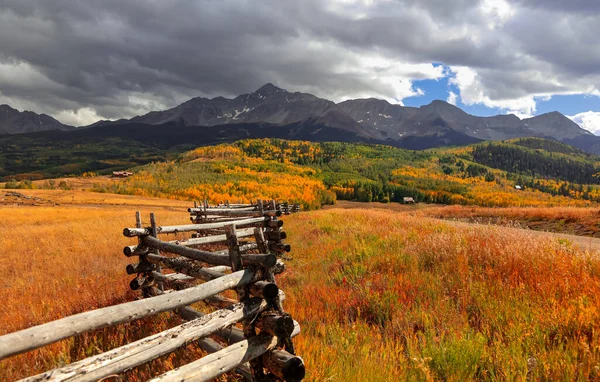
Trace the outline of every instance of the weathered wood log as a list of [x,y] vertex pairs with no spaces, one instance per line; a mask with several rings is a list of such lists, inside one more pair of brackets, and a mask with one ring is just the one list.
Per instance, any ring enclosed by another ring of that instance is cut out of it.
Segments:
[[[157,234],[179,233],[184,232],[192,232],[225,227],[227,225],[232,224],[232,222],[215,222],[217,223],[198,224],[170,226],[157,227]],[[150,229],[146,228],[125,228],[123,231],[124,236],[131,237],[150,235],[151,233]],[[259,223],[263,223],[271,219],[268,217],[257,217],[255,218],[242,219],[234,221],[237,226],[245,226]]]
[[231,217],[235,216],[240,217],[251,217],[249,216],[258,217],[263,216],[276,217],[281,216],[282,212],[278,210],[266,210],[262,212],[253,210],[227,209],[209,209],[205,211],[191,212],[199,216],[214,216]]
[[269,250],[266,239],[265,239],[263,231],[260,227],[255,227],[254,230],[254,235],[255,241],[260,252],[265,253],[269,253]]
[[218,295],[213,295],[215,296],[211,296],[204,300],[204,302],[218,308],[224,308],[232,305],[237,303],[238,301]]
[[198,360],[161,375],[151,380],[151,382],[166,381],[209,381],[225,373],[234,369],[237,365],[245,363],[258,357],[277,346],[277,338],[267,335],[260,335],[229,346],[217,352],[208,355]]
[[208,381],[224,373],[234,369],[237,365],[242,364],[258,357],[272,349],[277,345],[278,338],[262,333],[254,337],[238,342],[219,351],[208,355],[198,360],[161,375],[151,381],[157,382],[172,381]]
[[[206,210],[208,211],[225,212],[229,211],[233,211],[233,210],[242,212],[245,211],[253,211],[258,209],[254,206],[240,206],[242,207],[238,207],[234,208],[235,207],[227,208],[210,208]],[[204,214],[204,209],[196,208],[188,208],[188,212],[193,213]]]
[[258,299],[253,299],[246,303],[239,303],[226,309],[222,309],[206,315],[202,317],[156,334],[98,355],[87,358],[62,368],[56,369],[24,380],[28,382],[41,381],[96,381],[110,375],[125,371],[169,353],[198,339],[206,337],[235,323],[246,317],[257,313],[265,303]]
[[[193,277],[182,273],[178,273],[164,274],[156,272],[152,272],[151,275],[157,280],[165,282],[181,282],[185,283],[195,281],[199,280],[197,277]],[[223,276],[225,271],[226,273],[232,269],[226,266],[215,266],[217,267],[201,268],[204,270],[209,272],[203,274],[202,280],[207,281]],[[186,259],[182,261],[190,262]],[[227,304],[232,306],[232,303]],[[234,300],[233,303],[237,303]]]
[[[140,276],[131,280],[129,285],[131,290],[138,290],[142,288],[146,288],[151,286],[154,285],[155,280],[152,277]],[[158,272],[152,272],[156,274],[161,274]]]
[[305,378],[306,372],[304,362],[302,358],[291,354],[284,350],[271,350],[262,356],[263,365],[277,377],[284,381],[300,381]]
[[223,273],[226,272],[231,271],[231,268],[229,266],[225,266],[221,265],[222,266],[215,266],[207,268],[207,269],[215,272],[219,272]]
[[130,275],[133,274],[137,274],[147,272],[154,270],[155,270],[155,266],[152,264],[145,262],[140,262],[142,263],[134,264],[128,264],[126,267],[126,273]]
[[271,250],[277,252],[290,252],[291,250],[291,246],[288,244],[279,243],[275,243],[270,246],[270,248]]
[[215,216],[194,215],[190,216],[190,218],[191,223],[200,224],[205,224],[210,223],[221,222],[236,221],[240,219],[240,217],[226,217],[215,215]]
[[271,270],[275,275],[283,273],[285,270],[285,263],[281,260],[278,259],[276,265],[271,268]]
[[288,315],[264,315],[259,317],[256,323],[256,327],[262,331],[280,337],[284,337],[289,335],[293,332],[294,328],[294,320]]
[[270,299],[274,298],[278,296],[279,290],[278,286],[274,283],[265,281],[259,281],[253,284],[250,284],[249,289],[252,295],[266,299]]
[[198,279],[181,273],[164,274],[156,272],[152,272],[151,275],[155,280],[167,283],[179,283],[177,282],[187,283],[199,280]]
[[271,220],[267,222],[267,226],[271,228],[279,228],[283,226],[284,222],[283,220]]
[[[242,254],[245,252],[252,250],[259,249],[257,243],[250,243],[246,244],[240,245],[239,249]],[[228,256],[228,251],[227,249],[225,250],[214,251],[213,253],[218,254],[227,254]]]
[[264,213],[264,209],[265,211],[262,200],[258,200],[257,205],[258,210],[261,214]]
[[[217,234],[219,235],[207,236],[201,237],[188,239],[168,241],[170,243],[185,246],[192,246],[222,242],[226,242],[226,234]],[[255,228],[248,228],[246,229],[242,229],[237,231],[237,237],[245,237],[252,236]]]
[[[200,348],[208,353],[213,353],[222,350],[224,347],[216,341],[210,338],[206,338],[198,340],[198,344]],[[239,365],[235,368],[235,372],[243,377],[247,381],[253,381],[255,380],[250,369],[249,365],[247,363]]]
[[[224,273],[213,270],[216,267],[209,268],[203,267],[186,258],[173,258],[151,254],[147,254],[146,259],[150,262],[156,264],[160,264],[177,272],[195,278],[206,281],[213,280],[224,276]],[[254,272],[254,281],[259,280],[262,275],[261,270]]]
[[[236,327],[231,327],[215,333],[218,336],[230,344],[244,340],[245,338],[242,330]],[[183,319],[189,321],[205,316],[207,313],[200,312],[188,306],[180,308],[174,311]],[[236,301],[217,295],[215,295],[203,300],[218,308],[226,307],[228,302],[232,304],[238,303]],[[292,332],[292,337],[296,335],[300,332],[300,325],[294,320],[294,329]],[[285,301],[285,293],[281,290],[279,290],[279,301]]]
[[287,235],[285,231],[273,231],[269,232],[266,232],[266,235],[265,235],[268,240],[275,241],[283,240],[287,238]]
[[[170,243],[190,247],[200,245],[223,242],[226,242],[226,234],[218,234],[216,235],[187,239],[166,241]],[[130,245],[132,246],[126,246],[123,251],[124,255],[128,257],[143,255],[149,253],[151,249],[146,246]],[[246,237],[253,236],[255,228],[247,228],[238,230],[237,231],[237,237]]]
[[125,246],[123,250],[124,255],[128,257],[143,255],[149,253],[149,248],[145,246],[132,245],[130,246]]
[[232,271],[240,270],[243,266],[242,261],[242,257],[239,248],[239,243],[238,238],[236,234],[236,228],[235,224],[225,227],[227,240],[228,252],[229,259]]
[[82,313],[16,332],[0,336],[0,359],[2,359],[47,345],[80,333],[135,320],[188,305],[229,289],[252,282],[256,272],[250,268],[245,270],[226,275],[189,289],[146,299],[121,304]]
[[[214,253],[197,249],[190,248],[172,243],[164,242],[151,236],[146,236],[141,239],[147,246],[164,251],[173,253],[192,259],[215,265],[230,265],[229,256]],[[244,266],[257,265],[265,267],[272,267],[277,261],[276,256],[272,254],[247,254],[242,256]]]
[[[233,327],[222,330],[214,333],[229,344],[233,344],[237,342],[243,341],[245,338],[243,332],[240,328],[233,326]],[[206,315],[205,313],[199,312],[189,307],[184,307],[175,311],[183,320],[190,321],[202,317]],[[300,326],[298,322],[294,320],[294,327],[291,334],[292,338],[300,333]],[[285,299],[285,295],[280,290],[280,298],[282,301]]]
[[[153,285],[151,281],[163,282],[168,284],[177,290],[189,288],[194,286],[193,282],[198,281],[198,279],[181,273],[165,274],[155,272],[151,272],[152,279],[143,280],[136,288],[132,287],[132,290],[136,290],[142,287],[147,287]],[[250,289],[250,294],[256,297],[262,298],[274,298],[278,296],[278,288],[276,284],[270,283],[266,283],[266,297],[263,289],[256,287]],[[221,308],[231,305],[239,301],[229,299],[218,295],[216,295],[203,300],[211,305]],[[277,293],[273,293],[273,289],[277,291]]]

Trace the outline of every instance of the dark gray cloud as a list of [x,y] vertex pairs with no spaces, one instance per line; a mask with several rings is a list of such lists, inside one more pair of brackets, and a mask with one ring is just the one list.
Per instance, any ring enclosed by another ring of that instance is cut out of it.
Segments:
[[[479,103],[529,113],[535,108],[535,97],[553,94],[599,92],[600,85],[600,13],[596,1],[488,0],[384,0],[380,1],[358,0],[214,0],[198,1],[176,0],[81,1],[51,0],[4,0],[0,5],[0,102],[51,114],[71,123],[91,122],[96,117],[111,118],[128,117],[154,109],[172,106],[194,96],[235,95],[253,90],[268,81],[286,88],[307,91],[337,100],[351,97],[374,96],[396,101],[419,92],[410,84],[414,79],[439,78],[451,72],[464,103]],[[434,61],[451,67],[447,73],[433,66]]]

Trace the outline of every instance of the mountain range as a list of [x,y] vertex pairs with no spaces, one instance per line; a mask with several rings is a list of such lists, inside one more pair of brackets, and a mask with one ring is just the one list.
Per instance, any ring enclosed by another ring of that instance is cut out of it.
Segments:
[[0,135],[5,135],[27,133],[54,130],[70,130],[75,128],[64,124],[45,114],[39,114],[29,111],[20,112],[6,104],[2,104],[0,107]]
[[89,126],[77,128],[65,125],[46,115],[39,115],[28,111],[20,113],[6,105],[0,105],[0,134],[16,134],[52,130],[62,130],[66,131],[87,129],[86,134],[106,136],[109,131],[118,131],[120,135],[135,131],[136,135],[144,132],[143,126],[148,126],[148,132],[155,131],[157,126],[162,126],[172,132],[176,129],[183,129],[175,135],[188,136],[211,134],[220,136],[218,141],[223,141],[263,136],[272,136],[291,139],[353,141],[380,143],[411,149],[420,149],[451,145],[464,145],[486,140],[502,140],[521,137],[541,137],[560,141],[594,153],[600,153],[600,139],[581,127],[559,112],[551,112],[523,120],[512,114],[487,117],[474,116],[449,103],[437,100],[427,105],[419,107],[405,107],[374,98],[349,100],[338,103],[301,92],[289,92],[269,83],[254,92],[241,95],[232,99],[221,97],[210,98],[196,97],[168,110],[151,112],[134,118],[114,121],[99,121]]

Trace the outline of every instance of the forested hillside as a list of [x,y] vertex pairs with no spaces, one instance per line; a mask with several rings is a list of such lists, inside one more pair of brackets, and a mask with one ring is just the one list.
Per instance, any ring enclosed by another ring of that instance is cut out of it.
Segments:
[[[104,187],[98,186],[96,190],[122,193],[188,199],[209,199],[212,203],[228,200],[246,201],[258,198],[273,198],[303,203],[306,208],[315,208],[339,199],[360,201],[401,202],[404,197],[413,197],[417,202],[493,206],[580,205],[586,205],[600,200],[600,187],[595,175],[599,166],[598,158],[576,151],[566,154],[558,151],[569,152],[568,146],[558,146],[553,142],[541,140],[521,140],[480,144],[468,147],[419,151],[404,150],[382,145],[353,144],[333,142],[319,143],[273,139],[259,139],[199,148],[180,155],[177,160],[150,164],[134,168],[135,175],[121,183]],[[274,179],[283,179],[282,186],[270,186]]]

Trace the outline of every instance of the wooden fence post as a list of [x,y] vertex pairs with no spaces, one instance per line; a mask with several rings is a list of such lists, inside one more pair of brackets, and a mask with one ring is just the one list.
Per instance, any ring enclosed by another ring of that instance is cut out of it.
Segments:
[[[155,237],[156,239],[157,235],[157,226],[156,222],[155,215],[152,211],[150,214],[151,228],[151,236]],[[162,282],[158,282],[157,286],[159,290],[164,291],[164,286]],[[159,264],[156,268],[156,272],[161,273],[162,273],[162,269],[160,265]],[[160,251],[157,249],[153,249],[153,253],[157,255],[160,255]]]

